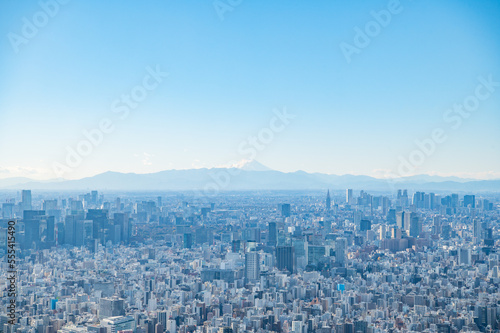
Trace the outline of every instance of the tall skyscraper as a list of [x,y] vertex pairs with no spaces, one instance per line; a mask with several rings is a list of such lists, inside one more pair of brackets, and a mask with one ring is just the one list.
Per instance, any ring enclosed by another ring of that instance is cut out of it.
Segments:
[[65,223],[64,227],[65,233],[64,241],[65,239],[65,244],[73,245],[73,246],[77,245],[77,223],[81,218],[81,216],[77,215],[67,215],[65,219]]
[[315,266],[318,265],[322,258],[326,255],[326,251],[325,246],[309,245],[307,249],[308,253],[307,260],[307,264]]
[[326,204],[326,209],[329,210],[331,209],[331,199],[329,190],[327,191]]
[[98,191],[91,191],[91,202],[93,205],[97,205],[98,201]]
[[248,252],[246,253],[245,254],[245,278],[249,281],[255,281],[259,279],[260,273],[260,257],[258,252]]
[[131,234],[131,222],[128,213],[114,213],[113,223],[120,226],[121,234],[121,241],[128,245]]
[[[414,212],[405,212],[404,217],[404,228],[401,228],[403,233],[405,230],[407,234],[409,235],[411,234],[411,230],[412,221],[417,220],[419,219],[418,214]],[[414,225],[416,226],[415,222]]]
[[183,248],[190,249],[192,248],[193,240],[192,233],[184,233],[183,238]]
[[396,223],[397,227],[401,230],[404,230],[405,228],[405,212],[403,211],[401,211],[396,213]]
[[353,190],[351,189],[347,189],[346,192],[346,203],[348,204],[352,204],[353,202]]
[[276,246],[277,240],[277,226],[276,222],[269,222],[268,229],[268,245],[271,246]]
[[[409,235],[412,237],[417,237],[421,234],[422,230],[422,226],[420,218],[415,214],[416,215],[411,216],[410,223],[409,231]],[[414,214],[415,213],[411,213],[410,215]]]
[[290,204],[282,204],[280,205],[281,211],[282,216],[287,217],[289,217],[291,214],[291,208]]
[[38,219],[31,219],[29,220],[24,220],[25,228],[25,239],[24,246],[26,249],[30,249],[34,247],[38,248],[38,245],[40,241],[40,220]]
[[167,325],[167,321],[168,317],[167,316],[167,312],[165,311],[159,311],[158,314],[158,321],[163,327],[168,329]]
[[476,240],[477,243],[480,243],[481,240],[483,235],[483,226],[480,220],[478,219],[474,219],[473,222],[473,235]]
[[434,234],[439,235],[441,231],[441,216],[437,215],[433,217],[434,229]]
[[31,210],[32,208],[32,195],[31,190],[22,190],[22,203],[21,201],[22,210]]
[[294,252],[294,247],[292,246],[280,246],[276,248],[277,269],[282,270],[286,270],[290,273],[294,273],[294,263],[295,259]]
[[464,198],[464,207],[468,207],[475,208],[475,195],[465,195]]
[[46,240],[47,242],[51,242],[55,241],[55,220],[54,216],[50,216],[46,218]]
[[340,263],[343,267],[346,264],[347,260],[347,239],[343,237],[335,239],[335,252],[336,262]]

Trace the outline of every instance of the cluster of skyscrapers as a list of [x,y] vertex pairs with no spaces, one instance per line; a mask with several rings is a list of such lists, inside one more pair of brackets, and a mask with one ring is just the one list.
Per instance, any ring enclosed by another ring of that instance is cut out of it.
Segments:
[[[500,309],[499,196],[495,194],[464,194],[409,192],[403,189],[393,193],[372,194],[348,189],[345,194],[341,191],[265,192],[237,192],[205,198],[183,193],[107,193],[65,194],[20,192],[3,194],[0,227],[0,296],[0,330],[4,333],[188,333],[291,332],[295,333],[420,332],[500,332]],[[16,325],[7,324],[7,222],[16,220],[17,271]]]

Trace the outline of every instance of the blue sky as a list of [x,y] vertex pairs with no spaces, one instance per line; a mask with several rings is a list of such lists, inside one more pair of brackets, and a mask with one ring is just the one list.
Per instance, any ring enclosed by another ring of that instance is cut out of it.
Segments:
[[[167,0],[159,1],[72,1],[59,5],[56,13],[40,24],[37,33],[16,45],[12,38],[22,38],[25,21],[43,20],[43,4],[55,1],[2,1],[0,8],[0,178],[19,176],[46,179],[56,177],[54,165],[65,167],[59,176],[74,179],[109,171],[146,173],[163,170],[221,166],[249,158],[239,148],[267,128],[276,115],[273,111],[285,109],[296,117],[257,151],[256,159],[271,168],[287,172],[299,170],[337,174],[398,175],[401,158],[408,160],[418,147],[414,141],[430,138],[433,129],[442,128],[447,138],[411,172],[484,178],[500,178],[500,87],[496,88],[456,130],[442,118],[445,112],[474,93],[481,77],[500,81],[500,2],[401,0],[398,13],[391,15],[391,21],[370,39],[370,43],[347,61],[340,47],[341,43],[354,44],[355,26],[363,30],[373,19],[371,11],[388,10],[390,1],[234,1],[221,0],[229,9],[221,18],[212,1]],[[113,111],[112,103],[142,83],[149,70],[158,68],[169,74],[122,120]],[[81,131],[98,128],[101,119],[109,119],[115,128],[74,167],[67,164],[68,149],[75,149],[85,138]]]

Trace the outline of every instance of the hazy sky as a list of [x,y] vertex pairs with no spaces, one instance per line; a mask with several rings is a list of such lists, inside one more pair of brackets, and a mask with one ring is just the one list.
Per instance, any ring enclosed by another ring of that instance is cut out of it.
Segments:
[[[469,1],[401,0],[399,6],[391,1],[286,1],[238,0],[87,1],[72,1],[54,6],[54,0],[37,1],[1,1],[0,9],[0,178],[23,176],[34,178],[79,178],[110,170],[143,173],[163,170],[221,166],[252,157],[271,168],[286,172],[299,170],[336,174],[401,175],[402,159],[415,161],[409,173],[445,174],[500,179],[500,84],[500,15],[500,1]],[[446,140],[419,149],[414,140],[430,139],[435,128]],[[97,135],[90,145],[82,132],[100,127],[107,130],[102,139]],[[466,102],[473,111],[460,114],[449,109]],[[67,161],[68,149],[84,152],[86,156]],[[275,116],[284,110],[293,117],[282,119]],[[375,23],[372,11],[379,13],[381,23]],[[356,27],[372,35],[361,37]],[[421,161],[424,149],[432,149]],[[56,175],[54,166],[63,171]]]

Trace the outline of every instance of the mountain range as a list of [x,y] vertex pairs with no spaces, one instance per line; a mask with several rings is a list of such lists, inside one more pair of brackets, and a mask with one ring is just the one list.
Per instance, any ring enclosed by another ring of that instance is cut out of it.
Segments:
[[196,190],[211,193],[221,191],[244,190],[317,190],[321,189],[342,190],[349,188],[358,190],[387,191],[394,191],[401,188],[418,191],[425,191],[444,192],[448,191],[465,192],[500,192],[500,180],[477,180],[454,177],[447,177],[424,175],[405,177],[389,180],[360,175],[333,175],[300,171],[286,173],[270,169],[256,161],[246,161],[238,165],[227,167],[178,170],[169,170],[146,174],[107,172],[90,177],[74,180],[66,180],[62,179],[41,181],[34,180],[27,178],[14,178],[0,179],[0,189],[9,190],[31,189],[36,190],[79,190],[154,191],[175,191]]

